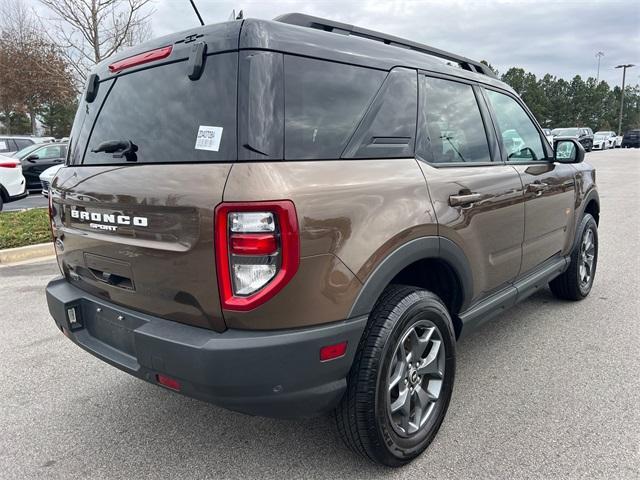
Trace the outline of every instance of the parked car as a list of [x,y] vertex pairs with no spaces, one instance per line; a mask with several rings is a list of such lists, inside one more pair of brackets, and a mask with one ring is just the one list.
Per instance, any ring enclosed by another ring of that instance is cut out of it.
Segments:
[[640,129],[634,129],[626,132],[623,137],[621,144],[621,148],[640,148]]
[[[338,430],[355,452],[394,468],[407,463],[426,449],[443,422],[453,391],[457,339],[484,321],[549,284],[556,297],[573,300],[586,298],[593,284],[597,261],[599,204],[594,168],[582,162],[585,152],[577,138],[555,138],[555,152],[522,99],[480,62],[382,33],[306,15],[288,14],[271,21],[249,19],[204,26],[132,47],[93,68],[76,114],[68,163],[55,176],[49,192],[54,243],[62,276],[47,285],[47,304],[58,328],[73,342],[104,361],[148,382],[240,412],[270,416],[306,416],[334,410]],[[74,375],[82,375],[82,362],[74,365]]]
[[576,138],[583,146],[587,152],[591,151],[593,147],[594,137],[593,133],[591,129],[587,127],[581,127],[577,128],[558,128],[551,130],[554,137]]
[[50,185],[57,172],[65,165],[61,163],[50,167],[40,174],[39,178],[41,183],[42,191],[42,196],[48,197]]
[[543,128],[542,130],[544,135],[551,146],[553,146],[553,137],[552,130],[548,128]]
[[67,152],[68,143],[48,143],[33,145],[15,153],[13,157],[21,161],[23,173],[26,179],[28,190],[41,190],[40,174],[50,167],[56,165],[63,164],[65,160]]
[[41,143],[39,138],[35,137],[17,136],[6,136],[2,135],[0,138],[0,154],[5,156],[9,156],[19,150],[36,143]]
[[593,149],[598,149],[602,150],[610,148],[615,148],[616,144],[616,133],[612,131],[599,131],[594,134]]
[[26,182],[22,172],[22,168],[21,163],[17,160],[0,154],[0,212],[5,204],[27,196]]

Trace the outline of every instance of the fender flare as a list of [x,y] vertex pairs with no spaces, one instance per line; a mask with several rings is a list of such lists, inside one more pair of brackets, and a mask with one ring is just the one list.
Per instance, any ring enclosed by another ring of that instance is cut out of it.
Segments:
[[383,291],[395,276],[406,267],[417,261],[431,258],[443,260],[452,268],[459,281],[463,300],[461,310],[469,306],[473,293],[473,279],[471,267],[463,251],[457,244],[446,238],[438,236],[416,238],[404,244],[395,250],[382,260],[366,280],[352,307],[348,318],[369,314]]

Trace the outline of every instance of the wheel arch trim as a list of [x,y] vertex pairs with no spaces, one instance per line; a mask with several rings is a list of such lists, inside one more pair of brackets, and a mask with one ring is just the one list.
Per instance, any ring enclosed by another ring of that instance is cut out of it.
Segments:
[[428,259],[438,259],[443,261],[451,267],[459,281],[463,299],[461,309],[462,311],[469,305],[473,292],[473,279],[471,267],[461,247],[449,239],[438,236],[430,236],[415,239],[403,244],[383,259],[365,281],[352,307],[348,318],[370,314],[377,300],[392,279],[406,267],[417,261]]

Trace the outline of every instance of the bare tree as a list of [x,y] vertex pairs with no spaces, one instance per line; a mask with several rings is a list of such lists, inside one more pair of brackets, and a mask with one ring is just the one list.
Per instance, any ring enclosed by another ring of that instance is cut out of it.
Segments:
[[49,19],[53,27],[49,35],[64,51],[71,65],[80,79],[84,81],[90,68],[123,48],[137,44],[150,38],[151,34],[149,18],[153,11],[148,6],[151,0],[40,0],[53,14],[55,18]]
[[17,113],[28,113],[31,121],[31,132],[35,133],[37,115],[42,105],[48,102],[69,100],[74,94],[74,87],[69,67],[59,48],[41,33],[36,20],[21,0],[1,0],[0,5],[0,112],[5,121]]

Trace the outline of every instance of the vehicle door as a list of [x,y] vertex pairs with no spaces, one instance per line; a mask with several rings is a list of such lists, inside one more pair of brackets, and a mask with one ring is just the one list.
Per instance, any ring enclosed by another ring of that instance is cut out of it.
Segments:
[[[575,169],[572,165],[553,162],[553,153],[542,140],[542,133],[530,114],[515,96],[501,91],[485,88],[484,92],[492,113],[501,146],[503,160],[519,173],[525,192],[525,225],[521,274],[525,273],[555,255],[568,253],[571,244],[575,203]],[[502,136],[506,132],[512,135],[511,130],[515,130],[522,140],[523,147],[514,148],[514,144],[506,142]]]
[[60,145],[50,144],[42,147],[32,152],[22,161],[23,167],[23,174],[26,178],[28,187],[33,188],[39,188],[40,184],[39,175],[45,170],[50,167],[64,162],[66,154],[66,145]]
[[484,102],[478,102],[480,91],[474,83],[420,75],[418,139],[416,153],[427,182],[438,221],[439,235],[452,241],[462,248],[473,272],[473,300],[482,297],[514,279],[519,272],[524,231],[524,194],[518,173],[502,161],[490,118]]

